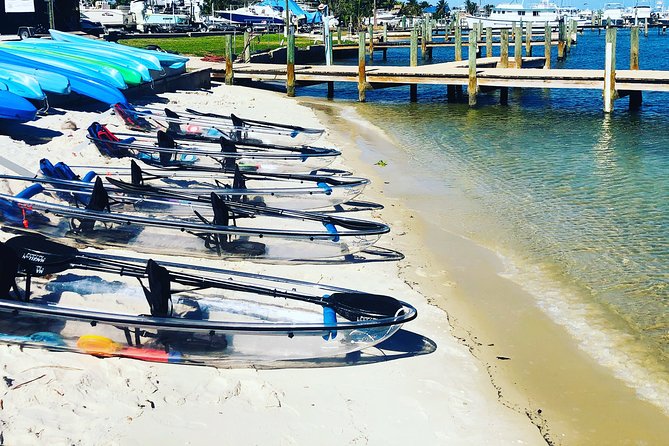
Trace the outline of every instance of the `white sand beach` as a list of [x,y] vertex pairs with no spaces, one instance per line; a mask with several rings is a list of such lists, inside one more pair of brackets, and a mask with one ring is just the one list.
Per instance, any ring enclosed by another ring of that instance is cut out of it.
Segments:
[[[343,155],[335,166],[374,180],[359,199],[382,204],[384,209],[364,212],[359,217],[381,219],[391,226],[391,233],[382,237],[378,246],[401,252],[407,257],[399,261],[312,264],[276,264],[178,259],[228,268],[333,284],[397,297],[417,307],[419,316],[381,348],[368,349],[355,361],[349,358],[226,368],[200,367],[151,363],[128,359],[96,357],[0,345],[0,358],[3,380],[0,385],[0,444],[90,445],[95,444],[219,444],[298,445],[310,443],[371,445],[414,444],[428,445],[545,444],[541,431],[522,409],[510,407],[502,402],[486,368],[454,334],[447,313],[430,303],[435,298],[410,279],[412,274],[427,274],[422,267],[427,246],[417,245],[416,231],[423,230],[401,203],[386,200],[383,194],[384,175],[352,141],[338,141],[329,131],[320,143],[342,148]],[[85,140],[86,128],[92,121],[117,125],[116,117],[104,114],[59,110],[34,122],[12,127],[18,137],[31,139],[40,134],[51,141],[35,145],[0,135],[0,156],[36,173],[40,157],[81,165],[127,165],[126,161],[105,159]],[[313,110],[281,94],[235,86],[219,86],[209,91],[167,93],[146,100],[220,112],[232,111],[244,117],[328,128],[328,122],[320,122]],[[441,299],[450,292],[448,285],[443,287]]]

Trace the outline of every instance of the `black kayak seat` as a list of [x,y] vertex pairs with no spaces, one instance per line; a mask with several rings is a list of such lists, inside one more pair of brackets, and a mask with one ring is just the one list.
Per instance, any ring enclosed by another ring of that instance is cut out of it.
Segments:
[[167,108],[164,109],[164,110],[166,117],[170,119],[170,121],[168,121],[168,127],[169,131],[179,134],[181,131],[180,125],[176,122],[172,121],[180,119],[180,116],[175,112]]
[[172,317],[172,312],[171,289],[169,271],[150,258],[147,263],[146,272],[148,277],[149,287],[142,286],[146,298],[149,305],[152,316],[159,317]]
[[18,257],[13,249],[12,249],[4,243],[0,243],[0,299],[12,299],[10,292],[12,288],[16,286],[16,277],[19,265]]

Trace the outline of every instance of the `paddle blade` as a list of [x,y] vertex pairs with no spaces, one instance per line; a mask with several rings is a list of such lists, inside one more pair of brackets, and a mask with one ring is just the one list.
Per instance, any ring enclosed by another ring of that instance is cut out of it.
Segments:
[[350,321],[372,320],[377,319],[391,318],[401,315],[404,307],[399,301],[389,296],[363,293],[333,293],[325,302],[339,314]]
[[69,269],[72,263],[80,252],[75,248],[51,241],[43,237],[32,235],[14,237],[6,242],[6,245],[12,249],[18,258],[20,270],[33,275],[46,275],[51,274]]

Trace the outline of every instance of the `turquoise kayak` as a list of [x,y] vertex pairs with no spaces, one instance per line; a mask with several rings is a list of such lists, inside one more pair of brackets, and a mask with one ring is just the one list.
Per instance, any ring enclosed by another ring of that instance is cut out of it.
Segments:
[[15,73],[23,73],[33,76],[38,82],[40,87],[44,92],[58,94],[68,94],[71,92],[70,83],[66,76],[52,72],[3,62],[0,64],[0,68]]
[[20,122],[27,122],[35,119],[37,110],[29,101],[22,97],[8,91],[4,91],[0,90],[0,120],[12,120]]
[[24,98],[42,101],[46,99],[46,95],[42,90],[36,78],[30,75],[5,69],[0,68],[0,82],[3,82],[7,87],[8,91]]
[[55,52],[66,55],[69,57],[86,58],[87,60],[104,64],[113,64],[128,70],[138,73],[142,82],[151,82],[153,78],[148,67],[139,59],[103,48],[97,48],[69,43],[62,43],[47,39],[29,39],[18,42],[14,41],[5,43],[6,45],[17,48],[30,48],[41,51]]
[[174,69],[182,67],[190,58],[170,53],[136,48],[100,40],[96,40],[51,29],[49,32],[53,40],[64,42],[71,42],[102,46],[112,48],[115,50],[138,55],[151,55],[159,59],[161,65]]
[[[4,52],[62,69],[78,72],[89,78],[100,80],[114,87],[125,90],[127,86],[120,72],[112,68],[92,64],[84,62],[76,62],[72,60],[67,60],[57,56],[19,50],[5,45],[1,45],[0,50]],[[2,57],[0,57],[0,62],[2,61]]]
[[66,77],[70,83],[70,87],[72,91],[82,95],[104,103],[109,105],[113,105],[119,102],[126,104],[128,103],[124,95],[116,88],[103,81],[94,73],[81,69],[76,71],[73,69],[61,68],[56,66],[25,58],[15,54],[6,52],[0,50],[0,63],[8,63],[31,69],[36,69],[51,73],[55,73]]

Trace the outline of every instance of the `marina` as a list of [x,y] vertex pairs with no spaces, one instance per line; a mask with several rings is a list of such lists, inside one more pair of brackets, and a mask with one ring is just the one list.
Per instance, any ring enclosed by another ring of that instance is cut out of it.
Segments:
[[[374,28],[371,20],[341,38],[335,27],[313,40],[327,43],[319,61],[296,63],[296,35],[289,32],[268,63],[250,63],[254,33],[186,37],[115,44],[54,30],[49,39],[4,42],[0,47],[0,270],[0,359],[6,365],[1,438],[9,443],[52,442],[121,444],[148,434],[167,443],[207,442],[218,427],[235,443],[305,443],[321,432],[335,444],[417,442],[424,444],[665,444],[669,438],[669,315],[667,311],[669,200],[667,146],[669,67],[662,55],[669,37],[660,30],[648,32],[639,7],[635,16],[624,10],[619,25],[603,26],[596,12],[582,26],[577,19],[505,28],[460,20],[439,24],[426,19],[403,26],[399,9],[381,14],[386,24]],[[105,416],[81,424],[82,405]],[[165,417],[181,417],[185,424],[161,431]],[[197,46],[215,48],[216,53],[194,56]],[[194,51],[174,51],[168,40]],[[166,51],[145,48],[155,43]]]

